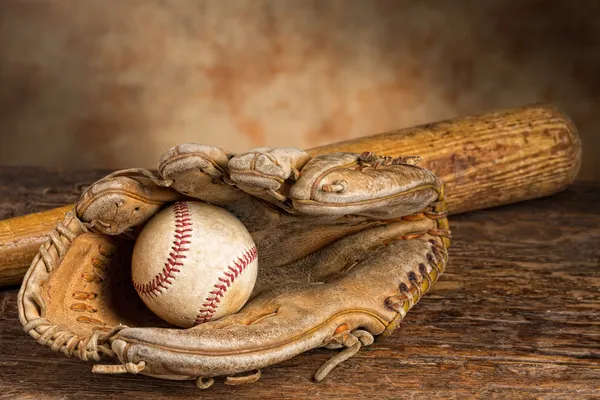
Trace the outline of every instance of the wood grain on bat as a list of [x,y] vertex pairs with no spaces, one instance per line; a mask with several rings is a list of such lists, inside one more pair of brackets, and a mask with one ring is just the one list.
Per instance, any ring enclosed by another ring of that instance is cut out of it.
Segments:
[[11,219],[0,221],[0,285],[8,285],[20,283],[29,265],[41,246],[46,240],[50,231],[56,228],[57,223],[63,219],[66,213],[74,207],[71,205],[66,206],[46,211],[34,213]]
[[308,151],[313,155],[342,151],[360,152],[368,150],[380,154],[394,157],[402,155],[420,155],[423,160],[420,165],[433,171],[445,183],[449,213],[457,213],[491,207],[544,196],[563,190],[574,180],[581,163],[581,144],[575,127],[567,116],[551,106],[534,106],[439,122],[324,146]]

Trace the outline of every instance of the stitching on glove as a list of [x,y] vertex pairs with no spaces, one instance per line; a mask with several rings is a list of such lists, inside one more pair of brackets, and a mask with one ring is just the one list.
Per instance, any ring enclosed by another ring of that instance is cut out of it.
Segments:
[[[446,249],[434,239],[428,239],[432,250],[425,255],[427,263],[431,268],[431,272],[428,272],[425,263],[419,263],[418,269],[423,279],[419,282],[418,278],[414,271],[410,271],[407,276],[410,286],[403,282],[399,283],[399,294],[387,298],[384,303],[387,308],[400,314],[403,319],[406,314],[432,286],[438,279],[443,272],[448,258]],[[430,229],[427,233],[433,236],[439,236],[443,240],[451,235],[449,230],[439,229]],[[402,239],[413,238],[411,235],[405,235]],[[427,283],[427,288],[423,287],[425,280]],[[438,219],[435,223],[439,226]]]
[[172,251],[169,256],[162,271],[155,276],[151,281],[143,284],[133,282],[135,288],[141,295],[152,296],[157,296],[161,293],[161,289],[167,289],[166,285],[170,285],[180,271],[179,267],[184,265],[180,260],[186,258],[185,252],[189,251],[189,247],[184,247],[192,242],[190,240],[192,229],[191,215],[187,202],[177,202],[173,207],[173,212],[175,216],[175,233],[172,245]]
[[[99,361],[103,354],[115,356],[107,342],[109,337],[125,327],[123,326],[116,327],[103,335],[100,330],[94,330],[91,336],[82,337],[68,330],[64,330],[43,317],[39,316],[27,320],[22,328],[41,344],[49,347],[54,351],[59,351],[68,356],[75,355],[84,361],[91,360]],[[80,234],[86,232],[86,228],[79,220],[75,218],[82,232],[78,233],[60,222],[55,232],[63,236],[69,243],[64,247],[67,251],[73,240]],[[42,315],[45,315],[45,303],[39,294],[32,296],[40,309]],[[47,274],[53,270],[52,265],[48,265],[48,260],[37,257],[34,261],[37,269],[40,262],[45,265]],[[79,316],[76,321],[89,323],[102,324],[102,321],[86,316]],[[85,297],[90,299],[95,297],[96,293],[74,292],[74,298]],[[41,248],[49,248],[56,245],[57,236],[52,239],[52,235]],[[68,214],[65,219],[73,216]],[[55,264],[54,257],[51,264]]]
[[205,300],[194,321],[195,324],[200,324],[211,320],[216,312],[221,299],[225,294],[230,286],[234,283],[235,279],[257,258],[258,252],[256,246],[252,246],[244,251],[242,255],[224,270],[222,276],[218,278],[218,280],[210,294]]

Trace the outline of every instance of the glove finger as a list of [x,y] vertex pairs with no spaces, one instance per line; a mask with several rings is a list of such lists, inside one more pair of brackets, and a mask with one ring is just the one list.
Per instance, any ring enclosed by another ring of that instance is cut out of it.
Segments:
[[278,224],[280,220],[279,216],[280,210],[272,208],[259,199],[237,188],[230,178],[228,166],[229,160],[233,155],[220,148],[193,143],[187,143],[171,148],[161,156],[158,167],[159,172],[163,178],[173,182],[169,186],[177,191],[193,198],[223,207],[239,218],[250,232],[267,229]]
[[103,178],[93,184],[85,190],[76,206],[76,212],[81,221],[88,223],[97,231],[111,235],[117,235],[129,230],[146,222],[166,203],[175,201],[185,196],[167,187],[168,183],[155,176],[151,171],[141,169],[117,171]]
[[229,158],[233,155],[220,148],[193,143],[187,143],[170,148],[160,157],[158,168],[160,175],[164,178],[172,181],[170,187],[184,194],[216,205],[223,206],[239,200],[243,195],[233,187],[227,184],[228,176],[227,166]]
[[256,197],[261,198],[289,211],[287,201],[287,193],[292,182],[298,179],[300,169],[310,160],[310,156],[303,150],[292,148],[272,148],[264,147],[251,150],[246,153],[237,155],[229,160],[228,166],[231,178],[238,188]]
[[356,215],[379,219],[392,219],[415,213],[421,210],[424,204],[429,204],[439,197],[443,189],[442,183],[429,171],[412,164],[412,158],[404,157],[393,159],[389,157],[378,157],[369,152],[362,155],[351,153],[335,153],[315,157],[305,165],[298,180],[290,189],[290,195],[294,208],[303,213],[313,215]]

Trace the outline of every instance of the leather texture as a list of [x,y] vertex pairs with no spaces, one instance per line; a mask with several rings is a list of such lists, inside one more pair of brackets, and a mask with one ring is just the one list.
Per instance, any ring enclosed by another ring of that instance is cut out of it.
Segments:
[[[160,158],[157,173],[141,169],[122,170],[107,176],[86,189],[74,210],[59,224],[32,263],[19,293],[19,316],[25,330],[40,343],[65,354],[89,360],[113,359],[117,364],[97,364],[93,371],[100,373],[139,373],[167,379],[195,379],[199,388],[210,387],[215,376],[225,376],[228,384],[248,383],[258,379],[261,369],[317,347],[343,349],[315,373],[316,380],[322,380],[334,367],[374,341],[374,336],[391,334],[414,305],[430,289],[445,269],[450,241],[443,186],[433,173],[416,165],[418,157],[385,157],[372,154],[336,153],[310,158],[303,150],[259,148],[237,156],[215,147],[191,143],[172,148]],[[179,200],[201,200],[227,209],[247,227],[259,251],[258,277],[249,301],[238,313],[185,329],[176,328],[154,316],[145,306],[131,285],[131,252],[138,232],[153,215]]]

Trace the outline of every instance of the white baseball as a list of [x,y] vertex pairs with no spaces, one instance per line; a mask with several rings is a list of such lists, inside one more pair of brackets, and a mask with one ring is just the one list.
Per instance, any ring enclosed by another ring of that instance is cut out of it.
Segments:
[[249,298],[257,278],[257,249],[250,234],[238,219],[222,208],[204,203],[187,201],[176,203],[155,215],[140,232],[133,251],[132,264],[132,280],[136,290],[146,305],[157,315],[171,324],[183,327],[189,327],[237,312]]

